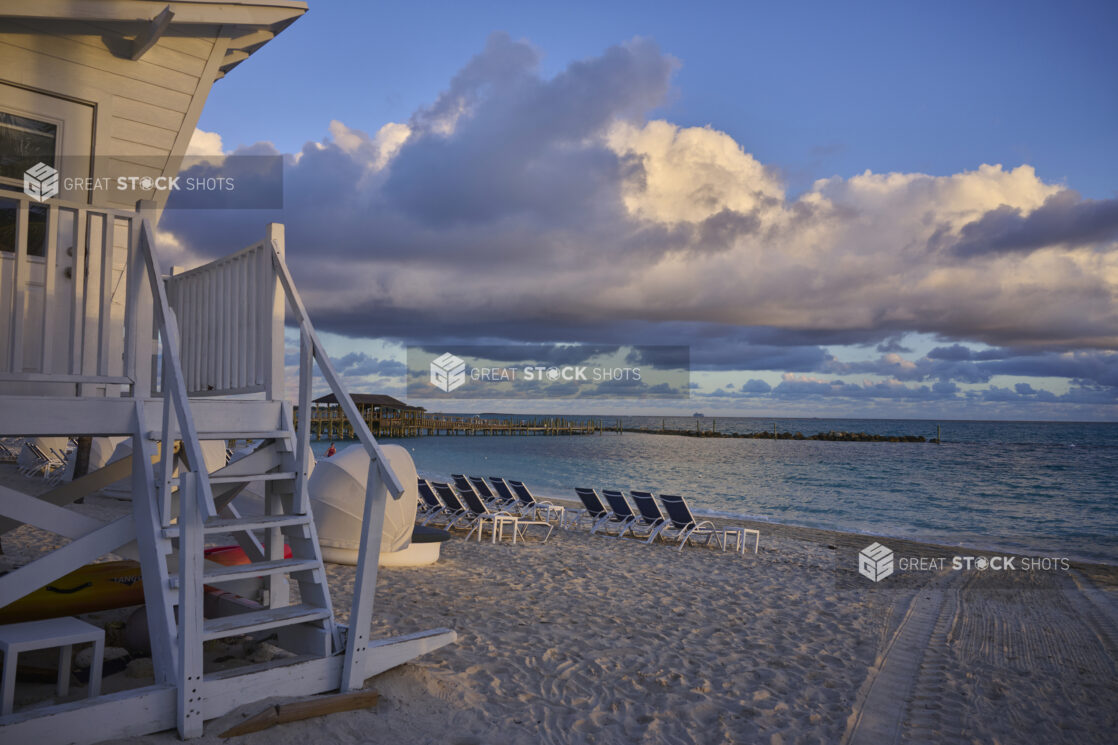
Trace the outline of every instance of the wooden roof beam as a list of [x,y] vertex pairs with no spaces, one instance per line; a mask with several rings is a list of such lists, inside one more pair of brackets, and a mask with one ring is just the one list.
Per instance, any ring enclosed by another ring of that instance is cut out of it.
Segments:
[[175,14],[168,5],[154,18],[146,29],[132,40],[132,47],[130,59],[134,61],[139,60],[156,43],[166,30]]

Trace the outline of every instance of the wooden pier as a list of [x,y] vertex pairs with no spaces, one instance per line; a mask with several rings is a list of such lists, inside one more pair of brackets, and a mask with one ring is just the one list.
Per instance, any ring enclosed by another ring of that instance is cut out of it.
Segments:
[[[483,436],[542,435],[549,436],[599,434],[603,429],[600,421],[579,421],[556,417],[494,418],[452,416],[427,412],[419,407],[393,408],[361,402],[359,396],[355,395],[357,407],[370,431],[375,437],[400,438],[423,436]],[[345,440],[355,438],[353,426],[338,404],[315,402],[311,408],[311,434],[321,440]],[[302,413],[296,410],[296,421]]]

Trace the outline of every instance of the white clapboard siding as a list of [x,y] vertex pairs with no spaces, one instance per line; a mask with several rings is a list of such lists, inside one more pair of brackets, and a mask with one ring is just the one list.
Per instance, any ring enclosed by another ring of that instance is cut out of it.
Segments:
[[86,68],[150,83],[166,89],[192,94],[197,86],[200,69],[193,74],[153,64],[146,59],[135,61],[113,55],[99,36],[86,36],[84,42],[68,36],[46,35],[20,22],[11,21],[5,23],[3,36],[5,43],[44,55],[76,64]]
[[170,129],[115,116],[111,125],[111,133],[114,142],[130,143],[122,146],[116,152],[127,152],[127,148],[134,144],[155,148],[162,154],[169,153],[177,136],[177,128]]
[[115,126],[116,120],[122,120],[141,123],[175,132],[181,127],[183,120],[182,112],[156,105],[150,102],[133,99],[123,95],[114,95],[112,99],[112,110]]
[[[108,25],[79,21],[53,19],[49,21],[40,19],[22,19],[13,23],[13,28],[26,29],[47,38],[60,38],[100,50],[105,48],[105,38],[126,40],[129,35],[123,33],[121,28]],[[212,47],[212,41],[204,39],[190,39],[190,47],[201,55],[190,54],[176,49],[170,44],[156,44],[143,55],[142,62],[197,76],[201,74]]]
[[0,68],[9,74],[9,69],[27,68],[34,74],[30,77],[44,81],[49,89],[63,87],[74,92],[66,94],[87,100],[92,97],[90,93],[96,91],[128,95],[133,98],[150,101],[164,107],[184,112],[189,108],[193,92],[185,92],[167,88],[151,82],[109,72],[12,44],[6,34],[0,32]]

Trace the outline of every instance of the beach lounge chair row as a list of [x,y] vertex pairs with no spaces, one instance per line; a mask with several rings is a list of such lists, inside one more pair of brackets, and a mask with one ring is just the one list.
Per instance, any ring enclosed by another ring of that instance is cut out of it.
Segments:
[[535,497],[522,481],[490,476],[488,484],[484,478],[477,476],[466,476],[462,474],[451,474],[458,490],[464,492],[472,490],[490,506],[516,512],[522,516],[529,516],[534,520],[543,520],[549,523],[556,522],[562,525],[565,515],[565,508]]
[[576,488],[576,493],[584,507],[573,516],[576,525],[589,524],[591,534],[599,533],[620,538],[627,534],[651,544],[658,539],[677,542],[679,551],[690,541],[701,542],[707,546],[714,538],[724,551],[732,544],[736,552],[745,554],[748,536],[754,537],[754,554],[759,550],[759,531],[742,527],[718,525],[709,520],[696,520],[685,498],[677,495],[660,495],[659,504],[651,492],[633,490],[629,492],[636,511],[620,490],[602,490],[605,503],[595,490],[590,488]]
[[42,477],[50,484],[54,485],[60,482],[66,470],[66,453],[60,453],[52,448],[44,449],[32,441],[26,441],[23,446],[17,460],[19,473],[26,478]]
[[532,526],[547,527],[543,542],[547,541],[555,527],[550,520],[539,519],[535,513],[525,510],[513,511],[507,503],[503,504],[494,500],[486,501],[471,484],[466,488],[441,482],[430,482],[420,477],[418,481],[420,501],[417,517],[421,525],[438,524],[449,530],[461,528],[467,530],[466,540],[476,533],[480,542],[487,525],[490,530],[493,543],[504,537],[505,528],[511,528],[512,542],[525,537],[525,531]]
[[0,438],[0,463],[16,463],[18,460],[18,452],[22,444],[13,443]]

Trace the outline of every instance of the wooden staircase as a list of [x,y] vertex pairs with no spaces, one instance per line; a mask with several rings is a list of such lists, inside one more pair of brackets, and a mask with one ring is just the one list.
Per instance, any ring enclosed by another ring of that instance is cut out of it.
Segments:
[[[455,631],[436,629],[388,639],[369,639],[385,503],[404,491],[324,351],[283,260],[283,226],[269,225],[265,241],[181,275],[164,277],[153,250],[150,202],[139,204],[136,213],[100,211],[97,216],[119,232],[128,227],[126,309],[122,320],[101,303],[80,320],[100,349],[95,370],[48,367],[52,356],[43,350],[41,373],[21,373],[8,390],[0,390],[1,434],[131,436],[133,456],[52,491],[43,499],[0,488],[0,531],[27,522],[71,539],[66,545],[0,578],[0,605],[14,601],[105,554],[133,545],[141,565],[155,680],[150,686],[0,716],[0,742],[27,742],[42,745],[117,740],[176,727],[184,739],[202,734],[203,722],[264,698],[356,690],[370,677],[455,641]],[[348,627],[336,623],[307,491],[310,464],[310,417],[294,423],[284,380],[284,323],[289,308],[299,326],[298,405],[310,411],[312,374],[316,364],[370,457],[360,550]],[[202,654],[205,641],[246,634],[266,636],[295,656],[207,673]],[[104,524],[63,508],[73,500],[126,476],[131,469],[132,514]],[[254,439],[259,445],[246,456],[211,472],[205,467],[203,441]],[[233,535],[251,561],[246,566],[218,567],[204,564],[204,544],[219,535]],[[207,593],[207,586],[247,582],[258,588],[254,605]],[[235,501],[249,483],[264,484],[264,514],[241,514]],[[124,338],[120,374],[113,368],[107,339]],[[70,205],[83,225],[88,206]],[[115,231],[104,230],[106,246]]]

